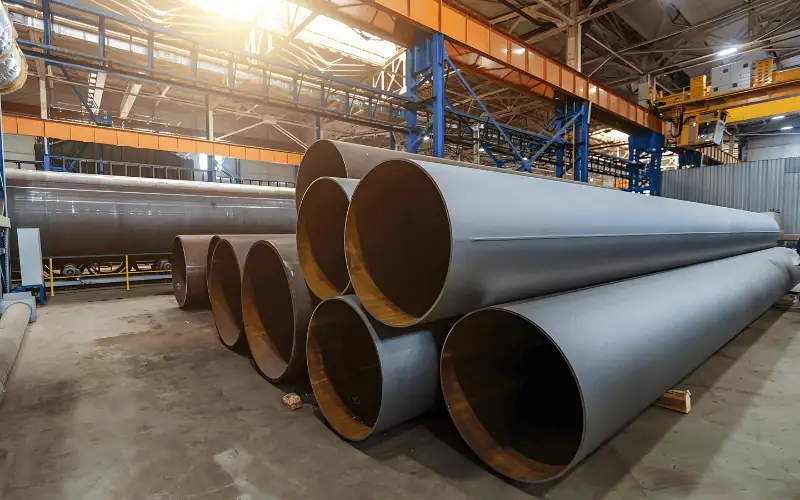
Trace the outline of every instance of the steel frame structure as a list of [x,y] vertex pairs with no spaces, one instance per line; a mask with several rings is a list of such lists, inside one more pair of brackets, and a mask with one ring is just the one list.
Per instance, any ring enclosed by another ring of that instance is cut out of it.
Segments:
[[[429,36],[423,32],[418,32],[413,46],[406,50],[406,87],[410,95],[416,99],[428,113],[428,120],[424,129],[420,131],[419,108],[406,110],[407,151],[417,152],[422,141],[431,140],[433,156],[443,157],[446,141],[475,146],[478,152],[485,152],[497,168],[514,168],[520,171],[533,172],[536,162],[552,165],[556,177],[563,178],[569,176],[575,180],[589,182],[589,172],[629,179],[634,171],[641,178],[648,178],[646,167],[637,159],[624,159],[589,151],[589,126],[591,114],[591,101],[569,97],[565,106],[557,108],[557,116],[538,134],[501,124],[494,117],[447,53],[444,37],[440,32]],[[451,75],[461,84],[482,112],[481,117],[459,111],[446,97],[444,91]],[[430,91],[428,99],[421,99],[420,95],[426,86]]]
[[[179,87],[211,96],[218,96],[246,103],[265,104],[315,115],[317,137],[321,136],[322,120],[332,120],[346,122],[388,132],[390,148],[397,147],[397,133],[406,135],[406,149],[417,151],[427,138],[432,138],[432,154],[444,157],[446,143],[473,149],[477,158],[483,151],[497,167],[527,171],[554,170],[557,176],[588,182],[590,172],[622,178],[648,177],[648,170],[633,155],[627,160],[589,151],[588,136],[592,105],[589,100],[565,95],[566,105],[556,107],[561,126],[535,133],[499,123],[469,83],[447,51],[450,45],[442,34],[420,29],[415,30],[414,43],[405,53],[405,94],[341,79],[265,56],[229,49],[180,33],[67,0],[44,0],[41,6],[22,0],[9,0],[10,3],[39,11],[44,23],[44,43],[20,40],[28,58],[59,67],[106,72],[139,81]],[[58,16],[99,26],[99,54],[84,54],[56,46],[53,41],[52,24],[52,6],[58,6]],[[106,51],[105,38],[109,23],[113,29],[147,41],[146,66],[113,60]],[[189,76],[167,71],[155,64],[159,37],[165,37],[188,54]],[[476,116],[458,109],[444,94],[451,76],[462,85],[482,115]],[[203,81],[198,75],[199,62],[209,59],[224,62],[229,75],[227,85],[221,86]],[[244,71],[260,74],[264,86],[261,94],[236,87],[236,75]],[[283,99],[269,94],[271,78],[279,78],[288,83],[291,99]],[[301,92],[310,90],[318,98],[315,104],[300,99]],[[389,63],[391,72],[396,72],[402,65],[395,60]]]

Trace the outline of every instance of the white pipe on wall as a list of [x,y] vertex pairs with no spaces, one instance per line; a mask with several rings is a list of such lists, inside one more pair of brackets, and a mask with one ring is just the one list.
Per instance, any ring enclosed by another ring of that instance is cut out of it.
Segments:
[[17,34],[10,20],[5,5],[0,11],[0,95],[16,91],[24,85],[27,77],[27,62],[18,45],[16,42]]

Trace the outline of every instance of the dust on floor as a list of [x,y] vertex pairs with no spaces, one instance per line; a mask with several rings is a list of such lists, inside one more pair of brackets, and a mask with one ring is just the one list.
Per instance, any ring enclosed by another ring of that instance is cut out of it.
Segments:
[[96,291],[66,298],[40,309],[39,321],[30,327],[0,411],[0,499],[9,500],[239,499],[243,500],[340,499],[668,499],[800,499],[800,312],[769,311],[680,385],[693,391],[693,410],[688,416],[652,407],[563,480],[545,487],[511,483],[490,472],[470,453],[443,411],[428,415],[376,439],[356,445],[343,441],[325,427],[318,411],[310,405],[291,413],[280,402],[284,392],[265,381],[245,358],[224,348],[217,340],[210,312],[186,312],[179,309],[163,286],[146,292]]

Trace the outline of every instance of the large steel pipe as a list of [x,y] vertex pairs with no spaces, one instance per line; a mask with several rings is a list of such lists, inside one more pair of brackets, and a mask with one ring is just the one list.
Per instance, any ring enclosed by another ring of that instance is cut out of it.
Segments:
[[[242,296],[241,292],[242,276],[246,257],[250,248],[256,241],[280,237],[281,235],[234,235],[222,238],[218,241],[214,249],[208,274],[209,295],[213,317],[221,341],[229,348],[239,350],[246,347],[242,314]],[[282,235],[284,237],[293,239],[295,235]]]
[[463,317],[448,334],[442,354],[441,382],[449,412],[462,436],[482,460],[501,474],[518,481],[535,482],[555,479],[568,471],[747,326],[800,281],[800,268],[794,266],[790,249],[774,248],[563,294],[482,309]]
[[[304,154],[299,168],[296,185],[295,197],[297,211],[309,186],[317,179],[321,177],[329,177],[355,179],[360,179],[375,166],[385,161],[395,159],[407,159],[450,164],[468,168],[498,171],[498,169],[470,163],[456,162],[452,160],[410,153],[406,152],[323,139],[313,143]],[[508,169],[501,172],[528,177],[533,175]]]
[[435,405],[438,392],[438,355],[442,337],[452,323],[443,323],[423,325],[415,329],[394,329],[378,323],[366,314],[355,296],[343,296],[322,301],[313,312],[308,330],[307,349],[307,362],[312,388],[320,409],[335,432],[347,440],[360,441],[424,413]]
[[209,252],[209,246],[212,235],[179,235],[173,241],[173,247],[170,262],[172,266],[172,282],[174,295],[180,308],[189,309],[208,308],[210,305],[207,284],[207,275]]
[[42,255],[56,257],[102,255],[170,253],[173,240],[179,234],[295,233],[296,218],[293,189],[157,179],[151,179],[8,169],[6,173],[8,209],[16,227],[35,227],[41,230]]
[[293,238],[259,240],[252,245],[246,257],[242,281],[242,311],[245,333],[250,352],[258,368],[267,379],[276,382],[305,373],[306,361],[305,353],[306,335],[314,301],[306,285],[298,257],[297,245]]
[[358,182],[357,180],[326,177],[321,177],[310,185],[304,196],[298,213],[297,236],[297,244],[299,259],[309,287],[314,294],[321,299],[331,298],[348,293],[352,293],[345,257],[344,242],[344,233],[346,216],[352,194]]
[[514,177],[487,171],[409,160],[391,160],[376,167],[361,180],[352,197],[346,224],[346,247],[349,273],[354,289],[366,309],[379,320],[392,326],[403,326],[463,314],[485,306],[562,291],[762,249],[775,245],[779,231],[774,219],[755,213],[599,188],[577,183],[567,183],[534,177]]

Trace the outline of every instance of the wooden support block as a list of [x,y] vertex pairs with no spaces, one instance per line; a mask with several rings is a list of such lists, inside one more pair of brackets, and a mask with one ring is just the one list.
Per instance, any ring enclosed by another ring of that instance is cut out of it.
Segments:
[[682,390],[672,389],[663,394],[655,403],[655,405],[664,408],[686,414],[690,412],[691,408],[691,394],[689,390]]
[[298,394],[294,393],[290,393],[283,396],[283,401],[284,405],[288,407],[289,409],[293,411],[297,409],[302,408],[303,404],[302,400]]

